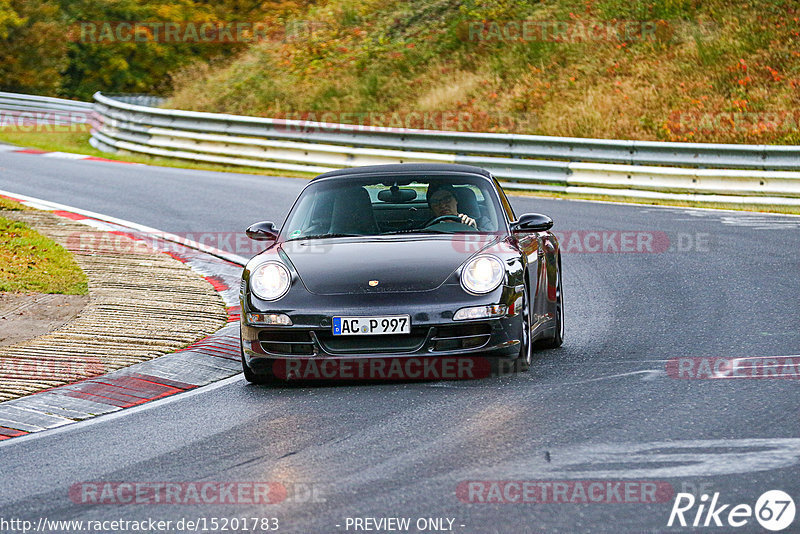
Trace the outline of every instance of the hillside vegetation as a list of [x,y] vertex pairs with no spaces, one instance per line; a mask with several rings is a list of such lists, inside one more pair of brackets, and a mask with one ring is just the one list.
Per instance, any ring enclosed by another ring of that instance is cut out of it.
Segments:
[[172,88],[171,71],[191,62],[234,57],[247,48],[246,42],[200,42],[193,40],[167,42],[162,39],[136,41],[130,32],[121,31],[104,34],[96,29],[105,25],[115,31],[120,23],[150,23],[158,21],[199,25],[205,22],[222,21],[260,21],[272,25],[305,9],[309,0],[0,0],[0,91],[29,93],[89,100],[95,91],[165,94]]
[[[419,126],[421,117],[445,129],[530,133],[548,135],[653,140],[800,144],[800,5],[794,0],[607,0],[519,2],[508,0],[329,0],[316,3],[290,20],[302,21],[307,31],[252,45],[232,61],[200,61],[171,74],[175,85],[169,106],[186,109],[343,122]],[[526,36],[520,32],[524,21],[540,21]],[[456,113],[444,117],[434,112]]]
[[[800,144],[800,3],[791,0],[349,0],[0,0],[0,90],[89,99],[94,91],[155,93],[170,96],[168,106],[194,110],[393,126],[607,138],[688,141]],[[270,28],[269,37],[256,42],[96,42],[76,37],[81,21],[263,22]]]

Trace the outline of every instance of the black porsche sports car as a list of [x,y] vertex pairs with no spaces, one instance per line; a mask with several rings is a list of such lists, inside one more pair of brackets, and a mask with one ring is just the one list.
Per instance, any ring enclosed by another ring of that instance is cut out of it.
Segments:
[[475,378],[498,361],[513,361],[515,369],[528,370],[534,345],[558,348],[564,340],[564,317],[559,246],[549,217],[538,214],[515,215],[498,181],[486,170],[470,166],[437,164],[399,164],[342,169],[320,175],[303,188],[280,230],[271,222],[256,223],[246,230],[249,238],[275,242],[249,261],[243,272],[241,288],[241,334],[243,371],[247,381],[261,383],[274,379],[391,378]]

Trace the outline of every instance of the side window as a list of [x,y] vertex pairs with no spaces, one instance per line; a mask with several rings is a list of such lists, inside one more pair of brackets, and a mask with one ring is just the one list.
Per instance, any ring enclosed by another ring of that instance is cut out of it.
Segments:
[[502,206],[508,217],[509,222],[516,221],[516,217],[510,204],[506,196],[504,191],[494,176],[493,181],[498,192]]
[[496,203],[492,200],[494,196],[490,190],[490,186],[486,184],[482,184],[479,186],[472,186],[476,191],[477,199],[481,214],[481,220],[478,228],[484,231],[496,232],[503,224],[498,221],[502,218],[502,213],[497,210]]
[[368,191],[373,207],[376,203],[380,202],[378,198],[378,194],[381,190],[386,189],[386,186],[379,184],[368,184],[363,187]]

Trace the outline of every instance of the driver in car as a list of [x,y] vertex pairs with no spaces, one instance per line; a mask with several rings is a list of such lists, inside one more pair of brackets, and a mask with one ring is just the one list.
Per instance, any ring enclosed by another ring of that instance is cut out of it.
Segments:
[[432,211],[435,218],[448,215],[457,216],[463,224],[471,226],[477,229],[477,223],[474,219],[463,213],[458,213],[458,205],[455,190],[451,184],[431,184],[428,189],[426,196],[428,204]]

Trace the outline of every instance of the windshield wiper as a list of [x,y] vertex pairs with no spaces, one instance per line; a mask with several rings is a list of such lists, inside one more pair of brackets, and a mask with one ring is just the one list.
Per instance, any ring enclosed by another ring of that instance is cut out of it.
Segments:
[[448,234],[455,233],[446,231],[427,228],[420,228],[418,229],[410,229],[387,232],[382,233],[381,235],[395,235],[400,234],[423,233]]
[[398,230],[394,231],[384,232],[380,235],[391,235],[402,234],[415,233],[423,231],[425,229],[404,229],[402,230]]
[[329,238],[348,237],[364,237],[358,234],[338,233],[326,233],[324,234],[320,234],[295,237],[297,238],[287,239],[286,241],[304,240],[315,239]]

